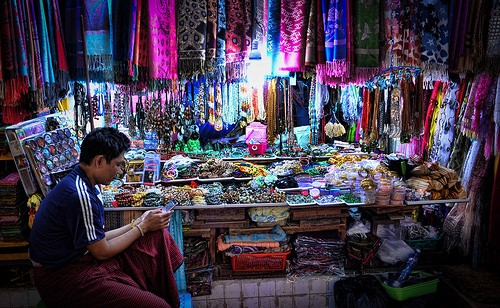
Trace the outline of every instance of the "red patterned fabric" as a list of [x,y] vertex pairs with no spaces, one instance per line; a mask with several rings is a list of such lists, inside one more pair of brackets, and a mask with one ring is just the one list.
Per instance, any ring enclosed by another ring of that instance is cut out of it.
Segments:
[[179,307],[180,303],[174,272],[183,262],[183,257],[172,237],[166,230],[152,232],[139,239],[124,252],[113,258],[102,262],[97,261],[89,254],[82,257],[78,261],[53,271],[38,267],[34,267],[34,280],[39,293],[44,303],[49,307]]

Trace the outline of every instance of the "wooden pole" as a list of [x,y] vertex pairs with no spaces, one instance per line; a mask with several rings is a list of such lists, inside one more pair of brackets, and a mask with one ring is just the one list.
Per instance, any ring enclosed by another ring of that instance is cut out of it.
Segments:
[[88,64],[87,51],[86,39],[85,30],[84,18],[81,14],[82,38],[83,48],[84,64],[86,75],[87,101],[87,105],[89,109],[90,125],[92,131],[94,128],[94,119],[93,108],[91,100],[90,89],[90,81]]

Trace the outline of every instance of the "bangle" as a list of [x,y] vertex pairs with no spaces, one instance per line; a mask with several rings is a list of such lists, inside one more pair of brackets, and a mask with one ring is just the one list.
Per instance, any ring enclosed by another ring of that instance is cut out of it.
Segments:
[[132,229],[136,226],[135,222],[135,218],[134,220],[133,218],[130,224],[131,229]]
[[140,232],[142,237],[144,237],[144,232],[142,228],[138,225],[136,225],[134,226],[138,228]]

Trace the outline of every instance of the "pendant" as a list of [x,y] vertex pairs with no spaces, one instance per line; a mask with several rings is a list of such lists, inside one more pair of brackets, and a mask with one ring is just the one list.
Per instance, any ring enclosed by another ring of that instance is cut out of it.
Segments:
[[216,131],[221,131],[223,127],[223,122],[221,118],[217,118],[219,119],[216,119],[215,123],[214,128]]

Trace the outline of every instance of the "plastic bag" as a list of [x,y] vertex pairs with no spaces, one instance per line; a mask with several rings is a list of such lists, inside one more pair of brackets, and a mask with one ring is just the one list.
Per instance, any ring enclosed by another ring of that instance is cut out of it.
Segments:
[[405,241],[401,240],[391,240],[385,239],[382,244],[377,251],[377,255],[381,261],[390,264],[396,264],[405,260],[412,255],[414,251]]
[[294,133],[296,137],[297,143],[301,148],[306,148],[309,146],[310,134],[310,126],[301,126],[299,127],[295,127],[294,129]]
[[367,308],[388,307],[388,297],[381,283],[372,275],[358,275],[360,276],[344,277],[334,283],[334,289],[335,307],[356,308]]

